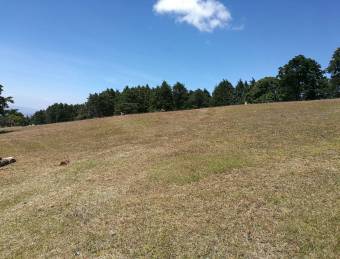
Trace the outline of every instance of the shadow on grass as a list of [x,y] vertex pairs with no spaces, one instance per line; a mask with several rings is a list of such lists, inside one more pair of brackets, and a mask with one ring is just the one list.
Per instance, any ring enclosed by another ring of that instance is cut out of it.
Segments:
[[0,135],[10,133],[16,131],[14,130],[1,130],[0,128]]

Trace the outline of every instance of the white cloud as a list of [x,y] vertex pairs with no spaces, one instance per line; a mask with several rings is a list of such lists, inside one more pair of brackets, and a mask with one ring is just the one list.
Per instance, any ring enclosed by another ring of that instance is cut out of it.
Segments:
[[231,30],[236,31],[243,31],[245,29],[245,25],[244,24],[240,24],[242,25],[239,25],[231,27]]
[[159,14],[171,14],[175,15],[177,21],[181,22],[185,22],[195,27],[201,31],[210,32],[217,28],[221,28],[229,24],[232,18],[230,13],[228,9],[220,2],[216,0],[158,0],[154,7],[154,11]]

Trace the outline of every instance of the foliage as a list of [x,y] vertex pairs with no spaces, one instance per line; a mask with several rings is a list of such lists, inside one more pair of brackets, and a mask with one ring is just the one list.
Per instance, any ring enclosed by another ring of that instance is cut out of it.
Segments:
[[211,102],[211,96],[209,92],[205,89],[204,90],[198,89],[194,91],[190,91],[189,95],[188,104],[187,106],[190,108],[198,109],[199,108],[209,107]]
[[29,118],[26,117],[21,113],[17,111],[19,110],[13,109],[6,111],[3,116],[0,117],[0,127],[6,127],[21,126],[25,126],[29,124]]
[[90,94],[90,95],[86,104],[88,115],[89,118],[98,117],[114,116],[115,103],[115,99],[116,93],[113,89],[108,89],[98,94],[97,93],[93,94]]
[[57,103],[48,107],[46,111],[46,122],[49,123],[65,122],[74,120],[74,119],[76,116],[76,112],[73,105],[70,105],[61,103]]
[[0,83],[0,117],[2,114],[2,116],[4,115],[6,110],[9,106],[8,105],[9,103],[13,103],[13,98],[11,97],[4,97],[2,96],[3,88],[4,88]]
[[234,89],[232,85],[229,81],[225,80],[224,80],[220,82],[215,88],[212,95],[213,101],[213,105],[216,106],[220,106],[229,105],[233,104],[234,94]]
[[86,104],[75,104],[77,105],[73,105],[74,112],[75,118],[74,116],[74,120],[83,120],[89,118],[88,113],[88,112]]
[[178,82],[173,86],[172,93],[173,91],[173,95],[174,109],[177,110],[181,110],[187,108],[187,104],[189,96],[188,90],[186,89],[184,85]]
[[163,81],[162,85],[154,89],[152,94],[151,101],[151,110],[155,111],[159,111],[163,110],[166,111],[170,111],[174,109],[173,99],[172,90],[168,83],[165,81]]
[[45,110],[41,110],[36,112],[35,112],[31,118],[30,121],[32,124],[37,125],[45,124],[47,123],[46,116],[46,112]]
[[266,77],[256,82],[255,83],[249,92],[250,100],[251,98],[252,103],[260,103],[273,102],[277,102],[281,100],[282,98],[280,90],[280,82],[277,78],[273,77]]
[[337,48],[333,55],[333,56],[327,69],[327,72],[330,73],[331,77],[330,86],[331,90],[330,91],[329,97],[340,97],[340,48]]
[[120,114],[122,113],[127,114],[140,113],[144,113],[149,111],[150,105],[150,101],[151,91],[150,87],[147,85],[145,86],[138,86],[133,88],[125,87],[122,93],[118,95],[116,103],[115,112],[116,114]]
[[322,71],[321,67],[315,60],[299,55],[294,58],[288,62],[289,63],[279,69],[278,77],[280,80],[281,87],[283,96],[283,100],[288,101],[311,100],[320,99],[324,97],[327,86],[327,81],[323,71]]
[[[29,120],[14,111],[8,112],[8,104],[13,102],[12,97],[2,97],[3,86],[0,85],[0,116],[2,116],[2,125],[21,125],[29,123],[38,125],[39,124],[52,123],[118,115],[152,112],[204,108],[204,107],[251,103],[261,103],[285,101],[293,101],[335,98],[340,97],[340,47],[335,52],[326,71],[321,70],[320,65],[314,60],[301,55],[295,57],[279,69],[277,77],[265,77],[257,81],[253,78],[250,82],[239,79],[235,88],[228,80],[222,80],[215,88],[211,96],[207,89],[188,90],[183,83],[178,82],[171,86],[165,81],[155,88],[151,88],[147,85],[132,87],[126,86],[121,93],[110,88],[98,93],[90,94],[86,102],[82,104],[71,105],[58,103],[51,105],[45,110],[37,111]],[[327,71],[330,75],[330,81],[324,76]]]
[[235,88],[234,99],[234,103],[237,104],[243,104],[247,101],[247,97],[249,90],[249,86],[247,82],[248,81],[245,81],[239,80]]

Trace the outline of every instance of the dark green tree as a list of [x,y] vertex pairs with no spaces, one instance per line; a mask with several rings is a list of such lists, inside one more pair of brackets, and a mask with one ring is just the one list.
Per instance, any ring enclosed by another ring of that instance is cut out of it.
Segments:
[[102,111],[100,107],[100,100],[98,92],[93,94],[90,94],[87,100],[86,105],[87,117],[90,118],[101,117],[103,116]]
[[249,95],[252,101],[252,103],[260,103],[273,102],[277,102],[282,100],[282,95],[280,89],[280,82],[277,78],[273,77],[266,77],[260,80],[259,80],[254,84],[249,93]]
[[1,84],[0,87],[0,116],[3,116],[4,115],[6,110],[9,106],[9,103],[13,103],[13,98],[11,97],[6,97],[2,96],[3,88],[4,88]]
[[246,81],[244,82],[241,80],[239,80],[235,88],[235,92],[234,101],[235,104],[244,104],[247,100],[247,96],[249,89],[248,83]]
[[210,93],[207,89],[204,89],[203,92],[203,106],[201,107],[210,107],[212,102],[212,97]]
[[112,116],[114,115],[115,101],[116,92],[112,89],[108,89],[99,94],[100,104],[100,108],[102,115],[102,116],[106,117],[107,116]]
[[161,86],[154,89],[153,90],[152,98],[151,99],[151,110],[155,111],[166,110],[164,111],[169,111],[173,110],[174,106],[173,101],[172,89],[166,81],[164,81]]
[[173,95],[174,109],[177,110],[182,110],[188,107],[186,107],[186,106],[188,99],[189,96],[188,91],[184,85],[178,82],[173,86],[173,91],[172,89]]
[[32,116],[30,120],[31,123],[35,125],[39,125],[48,123],[47,122],[46,117],[46,112],[45,110],[42,110],[35,112]]
[[5,113],[5,115],[0,117],[0,126],[3,127],[23,126],[29,125],[28,124],[28,120],[20,111],[19,113],[17,109],[10,109],[12,110],[7,110]]
[[127,86],[126,86],[116,99],[115,110],[115,114],[120,114],[122,113],[127,114],[131,114],[138,113],[139,108],[138,105],[138,98],[137,93],[134,89]]
[[88,112],[86,104],[75,104],[77,105],[73,105],[74,113],[75,115],[74,120],[83,120],[89,118]]
[[254,102],[252,98],[253,98],[251,92],[255,90],[252,89],[254,89],[256,84],[256,81],[253,77],[251,81],[250,79],[249,83],[246,81],[245,83],[248,90],[247,91],[246,98],[246,102],[248,103],[252,103]]
[[149,111],[150,110],[151,96],[151,90],[149,86],[147,85],[145,86],[139,86],[135,88],[136,95],[137,97],[138,109],[138,113],[145,113]]
[[190,91],[188,102],[188,105],[186,105],[190,108],[196,109],[200,108],[209,107],[211,102],[211,96],[209,92],[205,89],[204,90],[198,89],[194,91]]
[[321,70],[321,66],[314,60],[301,55],[297,56],[291,60],[283,67],[279,68],[279,72],[278,77],[280,80],[281,87],[283,95],[283,100],[289,101],[308,100],[312,100],[317,99],[324,98],[325,89],[327,88],[327,81],[323,71]]
[[72,121],[77,117],[76,111],[73,105],[64,104],[62,103],[55,103],[47,108],[46,111],[46,122],[49,123],[54,123]]
[[232,85],[229,81],[225,80],[224,80],[220,82],[215,88],[212,95],[212,102],[214,106],[222,106],[229,105],[233,104],[234,94],[234,89]]
[[140,113],[144,113],[149,111],[150,103],[151,91],[150,87],[148,85],[144,86],[140,86],[129,88],[128,86],[124,88],[123,92],[120,94],[116,101],[115,113],[118,114],[122,113],[127,114]]
[[100,93],[90,94],[90,95],[86,104],[88,113],[88,117],[92,118],[95,117],[100,117],[113,116],[115,111],[115,102],[116,92],[112,89],[108,89]]
[[329,65],[327,69],[327,72],[330,73],[331,77],[330,84],[330,90],[329,97],[336,97],[336,98],[340,97],[340,48],[337,48],[333,55]]

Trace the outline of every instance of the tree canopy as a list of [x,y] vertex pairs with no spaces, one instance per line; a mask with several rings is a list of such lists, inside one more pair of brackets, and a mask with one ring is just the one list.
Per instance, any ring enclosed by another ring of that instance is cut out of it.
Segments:
[[232,85],[229,81],[225,80],[222,80],[215,88],[212,95],[213,101],[213,105],[216,106],[220,106],[229,105],[233,104],[234,94],[234,89]]
[[16,109],[9,109],[11,110],[7,110],[4,116],[0,116],[0,126],[3,127],[21,126],[25,126],[29,124],[29,118],[26,117],[20,112]]
[[115,103],[115,99],[116,93],[113,89],[108,89],[98,94],[97,93],[93,94],[90,94],[90,95],[87,101],[86,106],[89,118],[98,117],[114,116]]
[[332,88],[331,87],[334,97],[340,97],[340,48],[337,48],[333,55],[333,56],[327,69],[327,72],[330,73],[331,77],[330,83]]
[[249,92],[249,95],[253,103],[254,103],[277,102],[282,100],[282,94],[280,88],[280,80],[274,77],[266,77],[256,82],[255,82],[253,86]]
[[174,109],[173,97],[172,93],[172,89],[169,84],[165,81],[163,81],[162,85],[157,87],[153,91],[151,102],[152,102],[152,110],[159,111],[163,110],[166,111],[170,111]]
[[11,97],[6,97],[2,96],[4,86],[0,85],[0,115],[4,116],[7,108],[9,107],[9,103],[13,103],[13,98]]
[[194,91],[190,91],[188,102],[188,108],[196,109],[200,108],[209,107],[211,102],[211,96],[209,92],[205,89],[204,90],[198,89]]
[[124,114],[143,113],[148,112],[150,107],[150,101],[151,91],[150,87],[147,85],[145,86],[130,87],[126,86],[122,92],[123,93],[116,93],[115,110],[115,114],[119,114],[124,113]]
[[247,100],[247,95],[249,91],[249,86],[247,82],[248,81],[243,81],[240,79],[237,84],[235,88],[234,99],[234,103],[237,104],[244,104]]
[[327,81],[323,71],[318,63],[314,60],[301,55],[295,57],[282,67],[279,70],[278,78],[279,78],[282,91],[283,100],[291,101],[308,100],[320,99],[324,96],[327,85]]
[[177,82],[173,87],[172,91],[173,93],[174,110],[181,110],[187,108],[187,103],[189,96],[188,91],[184,85],[183,83]]
[[[147,85],[134,87],[126,86],[121,92],[110,88],[98,93],[90,94],[85,103],[76,105],[59,103],[53,104],[46,109],[38,111],[29,119],[16,110],[8,110],[9,104],[13,102],[12,97],[2,97],[3,88],[0,84],[0,126],[7,125],[24,125],[28,123],[37,124],[53,123],[125,114],[141,113],[157,111],[168,111],[188,109],[194,109],[215,106],[234,105],[248,103],[261,103],[285,101],[292,101],[309,100],[340,97],[340,47],[335,51],[327,69],[322,70],[320,65],[314,60],[301,55],[295,57],[279,69],[277,76],[265,77],[256,81],[253,77],[250,81],[239,80],[235,87],[226,79],[217,84],[212,93],[205,89],[188,90],[183,83],[178,82],[171,86],[164,80],[160,86],[152,88]],[[326,70],[329,74],[330,78],[326,78]]]

